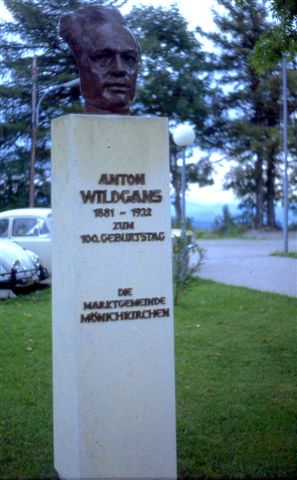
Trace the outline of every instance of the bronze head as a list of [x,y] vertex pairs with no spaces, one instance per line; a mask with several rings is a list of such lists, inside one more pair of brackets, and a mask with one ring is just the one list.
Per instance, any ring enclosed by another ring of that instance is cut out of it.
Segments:
[[118,10],[112,7],[99,6],[88,6],[77,10],[72,13],[62,16],[60,22],[60,34],[70,47],[74,55],[79,70],[81,85],[81,92],[85,100],[85,110],[89,113],[110,114],[129,114],[130,103],[134,100],[140,53],[140,49],[137,41],[132,33],[126,26],[125,20]]

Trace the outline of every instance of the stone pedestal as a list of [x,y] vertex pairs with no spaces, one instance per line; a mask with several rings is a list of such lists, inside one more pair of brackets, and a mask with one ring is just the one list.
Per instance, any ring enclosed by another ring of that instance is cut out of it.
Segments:
[[61,478],[70,479],[121,478],[176,478],[175,396],[170,218],[168,140],[167,119],[85,115],[70,115],[54,120],[52,125],[53,159],[52,185],[53,231],[53,354],[54,386],[54,438],[55,466]]

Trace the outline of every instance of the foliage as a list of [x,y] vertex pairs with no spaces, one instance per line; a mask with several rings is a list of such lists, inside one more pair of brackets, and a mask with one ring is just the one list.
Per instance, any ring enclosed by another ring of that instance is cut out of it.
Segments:
[[203,263],[206,253],[205,249],[199,246],[197,242],[192,242],[192,232],[187,232],[187,236],[185,240],[180,236],[175,236],[173,240],[173,277],[174,299],[174,304],[177,305],[182,294],[188,290],[192,285],[194,281],[194,275],[197,274]]
[[214,225],[214,230],[218,231],[225,232],[234,228],[235,224],[235,220],[233,216],[231,214],[228,205],[224,205],[222,209],[222,215],[215,218]]
[[274,18],[277,22],[274,26],[271,34],[265,33],[262,34],[255,46],[254,53],[252,60],[254,67],[260,72],[264,72],[272,68],[285,57],[292,60],[297,56],[297,4],[295,0],[271,0],[270,2],[271,8]]
[[274,256],[279,256],[288,258],[292,258],[297,259],[297,251],[291,251],[287,253],[277,251],[277,252],[272,253],[271,255]]
[[[252,214],[255,229],[266,225],[273,229],[276,225],[275,214],[275,203],[282,198],[282,143],[279,128],[281,117],[281,83],[278,69],[260,75],[251,64],[251,60],[254,48],[261,34],[271,32],[272,28],[267,16],[267,10],[264,4],[258,0],[252,0],[243,6],[239,6],[232,0],[217,0],[218,5],[223,8],[214,17],[218,31],[206,35],[214,44],[218,51],[212,63],[216,76],[217,90],[216,97],[217,121],[220,126],[221,142],[217,145],[233,163],[225,181],[225,187],[232,189],[241,202],[241,207],[247,211],[249,218]],[[292,176],[296,157],[296,144],[297,76],[295,65],[291,63],[289,67],[289,94],[288,101],[291,123],[289,129],[289,138],[291,190],[290,194],[292,202],[297,179]]]
[[[289,297],[219,284],[213,282],[197,279],[190,290],[181,297],[179,305],[175,307],[178,471],[180,479],[199,478],[219,479],[234,478],[297,478],[296,402],[297,398],[296,363],[296,329],[297,299]],[[4,479],[56,479],[53,464],[52,439],[51,346],[50,319],[50,290],[0,303],[1,352],[1,424],[3,444],[1,450],[0,477]]]
[[142,52],[142,56],[137,100],[134,106],[136,112],[169,117],[173,124],[185,121],[190,122],[200,129],[206,116],[205,93],[206,84],[202,80],[202,73],[206,70],[205,56],[193,32],[189,31],[187,23],[176,6],[172,5],[170,9],[148,7],[138,8],[134,7],[127,17],[128,22],[140,43]]
[[289,231],[297,232],[297,223],[296,221],[292,221],[289,225]]
[[[83,6],[87,2],[80,0],[4,0],[4,4],[13,17],[13,21],[1,23],[0,40],[0,57],[1,79],[0,93],[1,121],[0,128],[1,142],[0,165],[0,202],[2,210],[20,206],[26,206],[28,201],[29,177],[31,118],[32,61],[33,55],[37,55],[38,81],[38,91],[41,92],[50,86],[66,82],[79,76],[70,49],[60,39],[58,33],[58,24],[60,16],[64,13]],[[63,113],[81,111],[80,93],[77,88],[56,91],[45,99],[42,105],[37,140],[36,181],[36,204],[42,206],[49,205],[50,153],[49,123],[50,119]],[[124,4],[119,1],[89,0],[87,4]]]
[[230,211],[228,205],[224,205],[222,209],[222,215],[217,216],[214,221],[214,225],[213,230],[216,233],[220,234],[224,234],[236,236],[243,234],[250,226],[251,228],[251,223],[247,220],[245,216],[243,218],[241,215],[233,216]]
[[[13,17],[13,22],[4,23],[0,34],[2,83],[0,90],[0,104],[3,110],[1,130],[2,148],[0,159],[0,201],[2,210],[16,206],[25,206],[28,195],[30,145],[32,56],[37,54],[38,72],[38,94],[51,85],[61,84],[79,76],[70,50],[58,36],[58,20],[62,14],[86,4],[85,0],[33,0],[5,0],[5,4]],[[206,102],[207,88],[205,56],[193,32],[189,31],[187,23],[175,5],[168,9],[145,7],[132,9],[127,18],[129,24],[139,39],[143,52],[139,78],[139,86],[136,100],[132,113],[168,116],[172,125],[187,120],[197,127],[197,133],[201,132],[208,113]],[[37,205],[46,205],[50,203],[49,193],[50,171],[49,149],[50,147],[49,120],[64,113],[81,111],[82,103],[78,87],[69,89],[58,90],[45,98],[42,104],[37,140],[36,180]],[[188,177],[189,182],[210,183],[211,167],[207,159],[203,159],[191,167]],[[172,147],[172,181],[175,186],[177,202],[179,202],[180,169],[177,165],[178,151]],[[87,4],[98,3],[121,6],[125,1],[91,0]],[[203,137],[198,135],[200,144]]]
[[[182,16],[176,6],[172,5],[169,9],[151,7],[133,8],[127,19],[128,23],[140,42],[142,53],[142,59],[138,84],[137,96],[133,111],[137,113],[169,117],[169,127],[173,127],[180,123],[189,122],[195,127],[197,144],[201,147],[206,146],[206,138],[204,134],[210,112],[208,98],[209,86],[208,69],[204,53],[194,33],[189,30],[186,20]],[[170,158],[171,180],[174,191],[174,205],[178,222],[180,222],[181,212],[180,198],[181,194],[181,168],[178,164],[178,157],[182,155],[182,149],[177,147],[170,136]],[[194,158],[191,164],[187,166],[187,183],[197,183],[202,186],[212,183],[212,167],[208,156],[198,160]]]

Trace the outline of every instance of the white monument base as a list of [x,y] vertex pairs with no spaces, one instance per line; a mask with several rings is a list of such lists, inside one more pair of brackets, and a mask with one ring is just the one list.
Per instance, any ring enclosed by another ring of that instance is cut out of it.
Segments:
[[167,119],[86,115],[70,115],[53,120],[52,131],[53,152],[52,195],[53,219],[53,359],[54,381],[54,440],[55,466],[62,479],[134,479],[176,478],[176,446],[173,323],[168,143]]

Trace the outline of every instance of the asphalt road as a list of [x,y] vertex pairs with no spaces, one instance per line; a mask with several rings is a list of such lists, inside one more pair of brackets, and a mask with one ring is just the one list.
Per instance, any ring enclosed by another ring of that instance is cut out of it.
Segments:
[[[271,238],[261,239],[235,239],[213,240],[199,240],[198,244],[206,250],[206,257],[202,266],[198,273],[200,277],[232,285],[242,286],[259,290],[278,293],[290,296],[297,297],[297,260],[275,256],[271,256],[271,253],[283,250],[283,241],[281,235],[276,235]],[[297,236],[293,235],[289,237],[289,250],[297,251]]]

